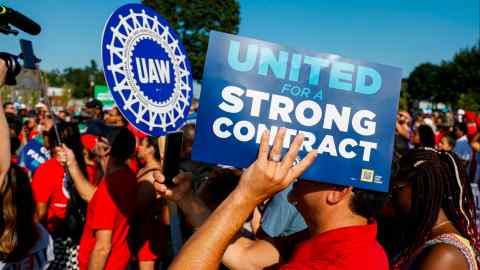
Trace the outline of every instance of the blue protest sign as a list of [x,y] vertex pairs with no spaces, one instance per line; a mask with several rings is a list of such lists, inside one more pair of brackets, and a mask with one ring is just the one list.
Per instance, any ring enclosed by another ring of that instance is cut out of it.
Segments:
[[309,151],[318,151],[317,160],[301,178],[380,191],[388,191],[394,136],[394,128],[401,81],[401,70],[394,67],[367,62],[347,59],[336,55],[297,50],[266,42],[217,32],[211,32],[202,86],[193,153],[193,159],[206,162],[222,164],[245,168],[255,160],[261,135],[266,128],[271,131],[271,144],[279,126],[288,128],[284,144],[285,152],[296,134],[303,133],[305,140],[300,153],[301,158]]
[[28,143],[24,145],[19,154],[19,165],[23,167],[28,169],[30,172],[34,173],[37,168],[43,163],[49,159],[50,159],[50,154],[48,150],[36,139],[31,139]]
[[139,130],[152,136],[162,136],[181,127],[188,115],[193,93],[193,84],[190,66],[186,52],[175,30],[170,27],[167,21],[153,10],[140,4],[127,4],[117,9],[110,17],[105,26],[102,43],[102,57],[106,81],[116,104],[127,120]]

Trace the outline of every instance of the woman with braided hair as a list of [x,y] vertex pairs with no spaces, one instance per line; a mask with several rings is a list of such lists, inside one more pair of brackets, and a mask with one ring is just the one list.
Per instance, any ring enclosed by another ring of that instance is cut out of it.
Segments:
[[393,264],[393,269],[434,269],[477,270],[479,261],[476,254],[480,245],[479,237],[475,222],[475,209],[473,197],[470,187],[466,179],[465,171],[456,155],[446,152],[441,152],[431,148],[419,148],[411,151],[399,161],[399,170],[394,177],[392,183],[392,204],[394,208],[396,217],[401,221],[395,230],[395,234],[398,241],[396,255]]

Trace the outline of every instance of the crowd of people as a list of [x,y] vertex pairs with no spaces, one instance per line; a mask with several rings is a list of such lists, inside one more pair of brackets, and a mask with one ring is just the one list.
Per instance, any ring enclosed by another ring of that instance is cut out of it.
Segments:
[[[15,107],[13,103],[5,102],[0,110],[0,259],[0,269],[183,269],[478,269],[480,242],[476,221],[477,215],[472,186],[480,181],[480,115],[472,112],[442,113],[399,112],[397,116],[394,152],[392,163],[392,173],[389,192],[385,193],[300,179],[302,174],[315,160],[317,154],[314,150],[293,166],[303,141],[302,134],[296,137],[283,157],[282,145],[286,130],[282,128],[275,134],[265,132],[262,136],[257,160],[244,170],[218,165],[201,164],[190,159],[195,132],[195,121],[184,124],[180,167],[182,172],[173,179],[174,185],[166,185],[162,170],[162,139],[146,136],[127,123],[116,107],[106,111],[98,100],[90,100],[79,119],[62,110],[55,113],[42,103],[31,110]],[[33,140],[37,140],[48,150],[50,158],[34,169],[26,168],[19,160],[19,150]],[[177,205],[180,211],[181,229],[185,243],[178,254],[174,254],[171,233],[172,209],[168,207],[169,202]],[[5,65],[0,59],[0,86],[5,81]],[[275,138],[270,148],[269,141],[271,136]]]

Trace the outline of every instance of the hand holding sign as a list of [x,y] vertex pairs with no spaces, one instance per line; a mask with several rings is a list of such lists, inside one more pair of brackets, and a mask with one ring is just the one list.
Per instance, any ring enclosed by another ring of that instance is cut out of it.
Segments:
[[102,42],[102,56],[105,78],[114,100],[120,111],[131,124],[144,133],[153,136],[163,136],[180,128],[187,118],[193,94],[193,83],[189,61],[185,50],[178,35],[165,19],[149,7],[139,4],[127,4],[117,9],[110,17],[105,26]]
[[[202,88],[209,91],[202,91],[192,158],[198,161],[228,165],[239,168],[244,168],[251,164],[255,158],[262,134],[267,129],[274,135],[281,126],[287,128],[282,148],[286,152],[295,135],[302,134],[305,140],[298,154],[302,157],[312,150],[318,153],[315,165],[306,170],[303,178],[341,185],[387,192],[390,173],[390,162],[392,155],[395,119],[401,80],[401,70],[390,66],[345,58],[335,55],[294,49],[258,40],[211,31],[210,40],[202,83]],[[332,168],[345,168],[342,170],[332,170]]]
[[307,156],[296,165],[294,167],[294,162],[298,155],[299,151],[304,139],[302,135],[297,135],[294,140],[285,156],[280,160],[281,151],[286,132],[286,128],[281,128],[276,135],[272,149],[269,154],[269,143],[270,133],[267,131],[262,134],[259,151],[257,159],[242,175],[237,190],[250,201],[257,204],[262,202],[266,199],[285,188],[296,179],[314,162],[317,155],[316,151],[309,152]]
[[56,153],[56,157],[59,162],[65,166],[70,166],[77,162],[74,154],[73,151],[64,144],[63,143],[60,147],[56,147],[55,149]]
[[169,188],[165,183],[165,178],[163,174],[158,171],[153,172],[154,182],[154,187],[160,196],[164,198],[178,203],[182,201],[187,199],[193,194],[192,187],[192,173],[181,173],[172,180],[176,184]]
[[[114,100],[120,111],[133,126],[144,133],[154,137],[163,136],[178,130],[186,120],[189,112],[193,93],[193,83],[189,61],[185,50],[178,35],[165,19],[149,7],[139,4],[127,4],[117,9],[109,18],[105,26],[102,42],[102,56],[105,78]],[[181,246],[180,230],[172,232],[172,239],[175,253]],[[171,228],[178,227],[172,206],[170,210],[172,217]]]

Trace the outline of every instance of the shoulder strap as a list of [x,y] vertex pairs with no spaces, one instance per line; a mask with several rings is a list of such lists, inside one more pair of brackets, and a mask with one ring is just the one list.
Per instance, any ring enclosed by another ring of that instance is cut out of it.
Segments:
[[470,244],[468,240],[461,236],[453,233],[447,233],[437,236],[437,237],[426,242],[423,248],[427,248],[437,244],[447,244],[453,246],[459,250],[464,256],[468,260],[469,270],[478,270],[478,269],[475,257],[475,253]]

